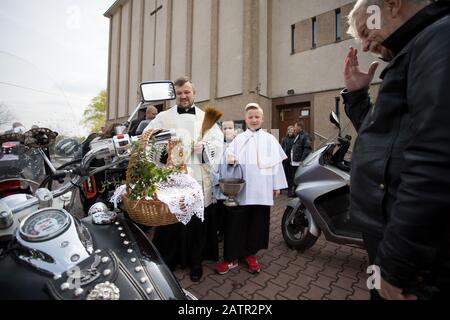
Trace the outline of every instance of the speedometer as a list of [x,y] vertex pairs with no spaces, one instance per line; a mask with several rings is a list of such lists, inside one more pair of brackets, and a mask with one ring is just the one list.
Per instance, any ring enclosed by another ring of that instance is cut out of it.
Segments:
[[40,210],[24,219],[21,223],[19,228],[21,237],[27,241],[37,242],[51,239],[61,234],[69,227],[71,220],[68,213],[64,210],[52,208],[49,208]]

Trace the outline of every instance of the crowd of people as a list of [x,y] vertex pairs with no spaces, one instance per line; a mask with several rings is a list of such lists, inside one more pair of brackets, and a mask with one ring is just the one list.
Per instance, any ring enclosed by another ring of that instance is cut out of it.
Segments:
[[[345,88],[342,92],[346,113],[359,134],[352,153],[350,193],[350,221],[361,229],[370,264],[380,268],[381,286],[371,293],[373,299],[429,299],[450,297],[450,222],[448,193],[450,189],[449,152],[450,133],[447,123],[449,108],[448,86],[450,74],[450,2],[445,0],[416,0],[412,1],[390,0],[358,0],[349,14],[349,33],[362,42],[362,51],[375,53],[389,63],[380,76],[382,81],[376,102],[372,104],[368,91],[378,65],[375,61],[366,73],[359,68],[357,49],[350,47],[344,65]],[[252,274],[262,270],[257,258],[258,251],[267,248],[271,207],[280,190],[287,188],[290,196],[295,196],[294,174],[300,164],[312,150],[312,140],[300,120],[289,127],[281,145],[273,136],[261,129],[264,119],[263,109],[256,103],[248,103],[243,110],[247,131],[235,136],[233,122],[224,120],[221,133],[217,127],[209,139],[216,139],[217,155],[222,155],[218,165],[204,162],[205,141],[196,139],[203,112],[194,105],[195,87],[189,79],[184,78],[176,82],[177,106],[158,115],[149,127],[170,127],[190,132],[196,142],[192,149],[192,171],[198,182],[203,184],[206,210],[204,223],[194,220],[186,226],[178,225],[160,228],[155,243],[173,270],[177,265],[190,266],[192,282],[202,278],[202,259],[218,259],[217,241],[223,236],[223,259],[216,266],[217,273],[224,274],[237,267],[241,260]],[[218,178],[223,175],[241,177],[247,182],[237,197],[238,207],[224,207],[224,197],[218,188]],[[373,27],[366,22],[371,19],[369,7],[375,5],[379,8],[379,26]]]
[[[292,125],[292,143],[283,141],[283,148],[273,135],[262,129],[264,121],[264,112],[258,103],[249,103],[242,110],[247,130],[238,134],[233,120],[224,119],[220,125],[215,124],[205,134],[200,133],[206,113],[196,106],[195,101],[196,88],[193,82],[187,77],[182,77],[174,81],[176,92],[176,105],[171,108],[156,115],[145,129],[172,128],[181,139],[186,155],[184,159],[189,172],[203,188],[204,206],[204,221],[194,215],[188,224],[178,223],[156,227],[154,231],[153,241],[170,269],[174,270],[178,267],[189,268],[191,281],[200,281],[203,275],[203,260],[219,261],[216,267],[217,273],[224,274],[238,265],[239,261],[245,262],[250,273],[260,272],[261,266],[258,261],[257,255],[260,250],[268,248],[270,224],[270,212],[275,199],[283,189],[287,189],[290,180],[290,192],[293,192],[293,177],[295,169],[311,150],[311,138],[303,129],[303,124],[298,121]],[[228,207],[224,203],[227,197],[222,193],[219,182],[222,178],[239,178],[245,181],[244,187],[237,196],[238,207]],[[288,157],[290,170],[285,172],[285,162]],[[219,244],[223,240],[223,255],[219,250]]]

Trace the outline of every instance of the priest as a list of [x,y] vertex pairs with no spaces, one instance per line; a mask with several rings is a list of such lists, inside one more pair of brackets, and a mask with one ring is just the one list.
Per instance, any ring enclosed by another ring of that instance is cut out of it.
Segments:
[[209,217],[209,212],[211,208],[213,191],[210,172],[220,159],[224,137],[222,132],[217,124],[205,125],[205,112],[196,106],[194,102],[195,96],[195,86],[189,78],[181,77],[174,82],[176,91],[176,105],[166,111],[159,113],[146,129],[174,129],[177,136],[181,139],[184,151],[184,161],[187,165],[188,173],[202,186],[203,190],[205,212],[203,220],[194,216],[186,226],[180,223],[155,228],[153,241],[166,263],[172,271],[179,265],[183,268],[190,267],[190,277],[193,282],[199,282],[203,274],[202,259],[217,259],[218,252],[206,252],[206,246],[207,242],[205,222]]

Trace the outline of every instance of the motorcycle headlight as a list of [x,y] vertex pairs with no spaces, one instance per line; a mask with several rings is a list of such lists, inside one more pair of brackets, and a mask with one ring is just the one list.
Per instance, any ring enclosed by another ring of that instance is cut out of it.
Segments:
[[7,206],[8,205],[1,200],[0,201],[0,229],[6,229],[8,228],[13,224],[14,220],[13,215],[11,209]]
[[93,205],[92,205],[89,210],[87,215],[92,216],[92,220],[94,224],[101,225],[106,225],[115,222],[117,215],[114,211],[109,211],[108,207],[102,202],[98,202]]
[[88,211],[88,215],[93,215],[94,213],[103,212],[108,212],[109,210],[107,206],[102,202],[98,202],[94,204],[93,204]]

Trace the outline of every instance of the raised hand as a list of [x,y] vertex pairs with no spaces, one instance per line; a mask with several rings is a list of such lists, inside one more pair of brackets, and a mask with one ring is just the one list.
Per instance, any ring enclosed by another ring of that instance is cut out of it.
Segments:
[[345,60],[344,71],[344,77],[345,85],[348,91],[355,91],[363,88],[369,86],[369,85],[374,77],[376,70],[378,66],[378,62],[374,62],[371,64],[367,73],[361,71],[359,67],[358,57],[357,56],[358,50],[350,46],[347,56]]

